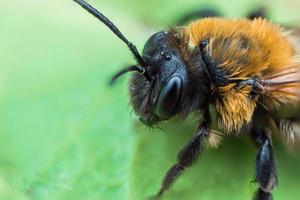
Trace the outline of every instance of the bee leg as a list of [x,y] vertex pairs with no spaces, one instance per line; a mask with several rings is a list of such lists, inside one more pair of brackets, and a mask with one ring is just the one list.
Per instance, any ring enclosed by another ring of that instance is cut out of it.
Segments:
[[176,24],[179,25],[184,25],[193,20],[195,20],[207,17],[218,17],[222,15],[216,10],[212,8],[202,8],[204,9],[197,10],[189,13],[185,15],[178,20],[177,20]]
[[[159,199],[163,194],[163,193],[171,187],[179,176],[181,175],[186,168],[191,166],[195,163],[202,152],[203,150],[205,140],[208,136],[210,131],[209,130],[208,125],[210,124],[210,120],[204,120],[206,121],[202,122],[200,126],[198,127],[197,132],[192,138],[179,153],[177,157],[177,163],[170,168],[165,175],[163,180],[161,184],[161,187],[158,193],[156,194],[155,199]],[[210,118],[205,118],[208,119]]]
[[274,187],[278,184],[277,177],[277,173],[276,164],[273,153],[274,152],[271,140],[269,137],[268,132],[269,131],[265,130],[264,129],[263,134],[258,135],[259,134],[252,134],[258,136],[256,141],[260,144],[260,148],[258,153],[256,157],[256,168],[255,182],[259,183],[259,187],[258,189],[254,195],[253,200],[271,200],[273,199],[272,195],[272,191]]
[[278,117],[273,117],[273,118],[275,122],[276,126],[282,135],[286,140],[286,142],[288,142],[290,146],[293,146],[293,144],[297,144],[300,140],[300,117],[299,113],[298,113],[288,117],[282,117],[284,118]]
[[268,18],[268,14],[265,8],[264,7],[260,7],[250,12],[247,16],[247,18],[253,20],[257,18]]
[[263,94],[265,91],[265,87],[262,81],[261,81],[257,78],[256,77],[252,77],[252,78],[247,79],[239,82],[236,86],[238,88],[240,88],[246,85],[251,86],[252,88],[252,92],[256,94]]

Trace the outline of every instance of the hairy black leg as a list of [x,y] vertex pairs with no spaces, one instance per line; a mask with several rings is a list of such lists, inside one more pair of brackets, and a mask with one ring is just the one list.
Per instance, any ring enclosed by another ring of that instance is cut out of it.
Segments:
[[264,7],[260,7],[250,12],[247,16],[247,18],[253,20],[257,18],[268,18],[268,14],[265,8]]
[[209,134],[209,127],[210,123],[209,112],[207,109],[204,114],[204,116],[206,120],[198,127],[197,132],[181,151],[179,153],[177,157],[177,163],[170,168],[165,175],[163,180],[161,184],[161,187],[159,191],[156,195],[155,197],[158,198],[163,195],[164,192],[169,189],[186,168],[192,166],[197,160],[203,150],[204,143],[205,139]]
[[209,8],[203,8],[189,13],[185,15],[178,20],[176,24],[178,25],[182,25],[186,24],[191,21],[194,20],[195,20],[208,17],[217,17],[221,16],[220,12],[215,9]]
[[259,184],[259,188],[258,189],[254,195],[253,200],[271,200],[273,199],[272,195],[272,191],[274,187],[278,184],[277,178],[277,174],[276,163],[274,157],[274,152],[271,139],[270,140],[269,131],[267,130],[263,130],[255,129],[253,134],[251,135],[256,136],[257,136],[257,141],[260,145],[260,148],[258,153],[256,157],[256,166],[255,170],[256,172],[255,177],[255,181]]
[[251,77],[251,78],[244,80],[243,80],[239,82],[238,83],[236,87],[238,87],[239,88],[248,85],[246,86],[251,86],[252,88],[252,93],[257,94],[263,94],[265,91],[265,87],[263,81],[260,80],[256,77]]
[[223,67],[219,67],[219,63],[216,62],[211,59],[212,55],[211,56],[212,48],[210,44],[211,43],[209,39],[203,39],[198,46],[202,60],[204,64],[205,69],[210,80],[215,86],[220,87],[225,86],[231,83],[236,83],[236,88],[239,89],[246,86],[250,86],[252,89],[252,94],[264,94],[265,92],[266,83],[258,78],[259,77],[254,77],[254,76],[248,79],[244,80],[243,79],[239,80],[232,80],[225,78],[227,77],[226,72],[221,68]]

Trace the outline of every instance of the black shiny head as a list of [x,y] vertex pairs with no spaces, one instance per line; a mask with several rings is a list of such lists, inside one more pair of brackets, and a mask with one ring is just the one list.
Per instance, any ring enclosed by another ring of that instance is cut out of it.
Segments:
[[[111,79],[111,84],[120,76],[128,72],[135,71],[131,80],[129,89],[131,98],[131,103],[136,114],[140,116],[140,120],[145,124],[150,126],[160,121],[166,120],[179,113],[185,115],[190,112],[196,107],[199,108],[206,99],[202,87],[205,83],[201,83],[201,80],[206,80],[201,75],[206,73],[201,73],[202,68],[198,66],[201,60],[193,62],[188,51],[188,41],[180,31],[174,30],[170,30],[167,32],[159,32],[150,37],[146,43],[143,52],[141,56],[134,45],[126,39],[116,26],[107,18],[101,13],[83,0],[73,0],[93,15],[111,29],[111,31],[125,43],[134,56],[137,64],[121,70]],[[192,66],[188,60],[197,64]],[[198,56],[193,56],[193,58],[201,58]]]
[[149,38],[144,47],[142,56],[147,64],[147,70],[150,76],[154,79],[149,82],[144,77],[139,74],[134,74],[131,81],[130,88],[131,101],[134,111],[141,117],[141,121],[147,125],[151,125],[159,121],[166,120],[177,114],[180,110],[185,87],[187,83],[187,75],[186,64],[182,56],[182,53],[176,40],[176,36],[179,40],[179,33],[172,32],[158,32]]

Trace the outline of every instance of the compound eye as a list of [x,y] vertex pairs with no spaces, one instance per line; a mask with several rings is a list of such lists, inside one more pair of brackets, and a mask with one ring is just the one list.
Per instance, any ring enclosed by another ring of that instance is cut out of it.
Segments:
[[161,90],[159,95],[157,104],[155,110],[155,114],[161,119],[167,119],[171,117],[176,113],[176,109],[180,99],[182,91],[182,80],[179,76],[175,76],[170,78]]

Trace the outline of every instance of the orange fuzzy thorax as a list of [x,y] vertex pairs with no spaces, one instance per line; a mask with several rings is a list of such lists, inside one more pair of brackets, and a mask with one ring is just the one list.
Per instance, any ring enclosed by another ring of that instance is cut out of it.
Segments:
[[[263,19],[250,20],[242,19],[232,20],[217,18],[205,18],[192,23],[184,30],[189,40],[191,46],[197,46],[205,39],[209,39],[208,51],[210,52],[211,60],[217,63],[219,68],[225,71],[228,79],[233,80],[237,79],[241,80],[250,78],[254,76],[264,80],[278,81],[278,78],[290,80],[291,79],[298,79],[300,66],[299,61],[299,56],[295,49],[292,38],[284,29]],[[281,104],[292,104],[299,101],[299,84],[287,84],[278,86],[260,98],[250,98],[251,87],[236,88],[234,83],[223,87],[214,88],[218,94],[218,98],[215,101],[215,107],[220,116],[219,119],[220,125],[229,131],[239,130],[243,124],[250,122],[258,100],[267,107],[271,109]],[[291,69],[295,69],[296,73],[287,75],[283,75]]]
[[[288,68],[294,64],[295,49],[290,41],[288,33],[283,30],[280,26],[271,23],[264,19],[248,20],[239,19],[235,20],[230,20],[218,18],[207,18],[205,19],[196,21],[188,26],[186,30],[190,37],[190,41],[195,45],[199,44],[200,41],[205,38],[210,38],[214,44],[214,40],[223,40],[228,37],[231,41],[231,48],[221,49],[223,46],[217,43],[212,45],[217,48],[212,48],[214,58],[226,62],[230,57],[231,60],[245,58],[249,61],[243,65],[244,69],[239,69],[237,76],[244,77],[250,76],[254,74],[259,74],[267,70],[272,70],[272,74],[280,71],[284,68]],[[242,49],[238,46],[242,40],[246,40],[248,47],[247,49]],[[226,67],[238,68],[242,66],[230,66],[229,63]],[[233,70],[237,73],[236,69]]]

